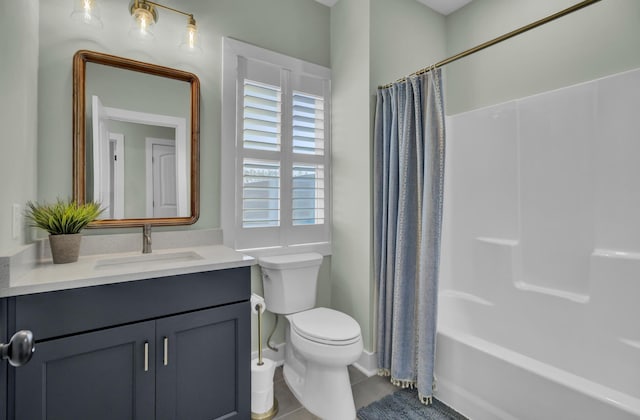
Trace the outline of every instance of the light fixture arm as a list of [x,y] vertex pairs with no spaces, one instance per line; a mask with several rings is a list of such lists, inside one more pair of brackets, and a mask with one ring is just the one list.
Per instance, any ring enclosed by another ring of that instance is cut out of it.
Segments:
[[195,21],[193,17],[193,14],[187,13],[174,8],[157,3],[152,1],[146,0],[145,1],[145,2],[154,6],[162,8],[168,10],[187,16]]

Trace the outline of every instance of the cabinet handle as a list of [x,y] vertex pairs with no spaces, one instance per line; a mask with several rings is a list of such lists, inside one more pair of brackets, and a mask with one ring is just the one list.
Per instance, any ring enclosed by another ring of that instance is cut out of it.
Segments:
[[144,347],[144,371],[147,372],[149,367],[149,343],[146,341],[145,340]]
[[164,350],[163,361],[164,366],[167,366],[168,364],[168,337],[164,337],[163,342],[164,346]]

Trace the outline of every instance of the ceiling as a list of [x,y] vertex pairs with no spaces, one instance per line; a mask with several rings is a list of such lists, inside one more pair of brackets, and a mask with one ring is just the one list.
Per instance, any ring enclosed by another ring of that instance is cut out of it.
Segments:
[[416,0],[419,2],[444,15],[447,15],[455,11],[464,6],[473,0]]
[[336,4],[338,0],[315,0],[318,2],[327,6],[331,7]]
[[[471,2],[473,0],[416,0],[419,2],[444,15],[447,15],[458,9]],[[315,0],[329,7],[331,7],[336,4],[338,0]]]

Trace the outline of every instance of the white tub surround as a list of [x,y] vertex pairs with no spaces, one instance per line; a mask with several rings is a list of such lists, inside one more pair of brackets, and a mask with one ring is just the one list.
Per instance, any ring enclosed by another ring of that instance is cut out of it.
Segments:
[[160,277],[249,266],[256,262],[253,258],[221,245],[221,233],[217,230],[197,231],[153,232],[153,253],[143,255],[141,233],[106,235],[88,235],[84,237],[79,260],[75,263],[65,264],[52,264],[48,248],[48,240],[42,240],[28,246],[13,256],[0,258],[0,297],[5,297],[108,284]]
[[449,119],[442,266],[438,321],[437,397],[473,419],[533,419],[542,418],[631,419],[640,417],[640,338],[638,297],[640,293],[640,168],[638,164],[640,121],[636,113],[640,106],[640,69],[454,116]]

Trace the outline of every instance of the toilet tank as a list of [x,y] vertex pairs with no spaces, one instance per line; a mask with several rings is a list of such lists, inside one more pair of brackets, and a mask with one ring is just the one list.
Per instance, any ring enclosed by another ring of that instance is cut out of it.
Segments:
[[290,314],[314,308],[316,300],[316,288],[319,269],[323,259],[322,255],[315,253],[284,255],[259,258],[259,263],[261,267],[265,301],[267,309],[271,312],[279,314]]

